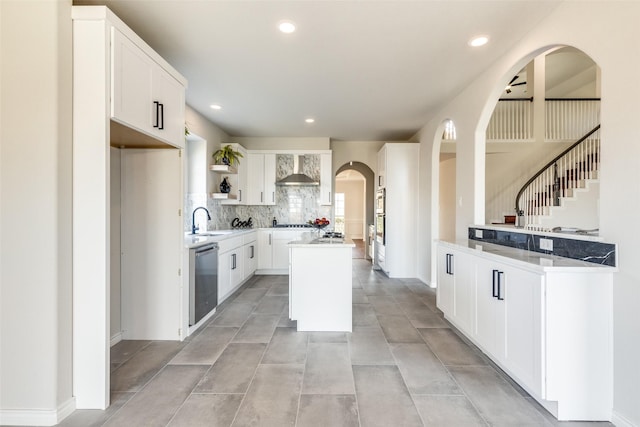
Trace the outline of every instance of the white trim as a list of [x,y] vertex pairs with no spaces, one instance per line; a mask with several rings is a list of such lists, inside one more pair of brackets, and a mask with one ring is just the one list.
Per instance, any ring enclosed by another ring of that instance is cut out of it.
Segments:
[[22,410],[18,409],[8,409],[0,410],[0,425],[31,426],[53,426],[59,423],[76,410],[75,398],[73,397],[62,404],[55,410],[27,409]]
[[119,332],[113,335],[112,336],[110,340],[110,347],[112,347],[122,341],[122,331]]
[[613,412],[612,410],[612,420],[611,420],[614,425],[618,427],[637,427],[637,425],[633,424],[632,421],[627,418],[614,410]]

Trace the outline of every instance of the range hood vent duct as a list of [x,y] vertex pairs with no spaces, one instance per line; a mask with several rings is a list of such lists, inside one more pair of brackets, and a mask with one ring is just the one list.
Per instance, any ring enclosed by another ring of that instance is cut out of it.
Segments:
[[276,182],[276,185],[281,186],[317,186],[321,184],[303,173],[304,155],[294,156],[293,174],[286,177],[281,180]]

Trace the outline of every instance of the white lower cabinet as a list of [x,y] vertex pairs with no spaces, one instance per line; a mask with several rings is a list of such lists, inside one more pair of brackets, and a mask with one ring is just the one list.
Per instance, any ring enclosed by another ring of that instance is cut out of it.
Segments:
[[218,305],[226,299],[243,283],[254,273],[258,262],[258,253],[256,247],[257,232],[251,232],[240,236],[219,241],[218,270]]
[[475,265],[469,255],[462,252],[443,247],[438,247],[438,272],[437,307],[445,313],[449,313],[449,317],[452,322],[461,329],[472,330],[474,323],[475,308],[474,304],[475,288]]
[[476,304],[477,312],[475,334],[476,340],[481,343],[484,349],[498,361],[528,389],[538,395],[543,396],[543,379],[541,369],[543,357],[542,351],[541,318],[543,307],[541,298],[544,286],[543,275],[514,268],[498,262],[479,259],[476,263],[477,268],[476,285]]
[[264,229],[258,230],[257,242],[258,250],[258,274],[287,274],[289,266],[289,250],[288,243],[292,241],[300,240],[302,234],[312,229],[299,229],[275,228],[273,229]]
[[560,420],[581,420],[606,421],[611,419],[612,397],[612,282],[613,268],[583,265],[546,268],[539,265],[518,262],[508,257],[474,250],[464,246],[440,242],[437,253],[438,271],[437,307],[444,312],[446,318],[474,343],[542,405]]
[[245,238],[244,251],[244,273],[243,277],[246,279],[253,275],[257,268],[258,262],[258,250],[257,246],[256,233],[252,233],[252,236],[248,238]]

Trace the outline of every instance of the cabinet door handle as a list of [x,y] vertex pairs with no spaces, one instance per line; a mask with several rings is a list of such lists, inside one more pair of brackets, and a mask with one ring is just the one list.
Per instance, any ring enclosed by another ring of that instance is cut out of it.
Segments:
[[160,110],[159,121],[160,119],[159,129],[162,130],[164,129],[164,105],[161,103],[159,103]]
[[499,271],[495,269],[494,269],[492,273],[492,297],[497,298],[499,294],[498,295],[499,290],[497,289],[499,285],[498,282],[499,278],[498,275]]
[[502,292],[502,286],[503,282],[504,272],[500,271],[498,273],[498,278],[497,283],[498,281],[498,286],[497,299],[500,300],[504,300],[504,298]]
[[261,192],[261,198],[260,202],[263,203],[264,199],[263,201],[263,192]]
[[453,263],[454,256],[453,254],[449,254],[449,273],[450,275],[454,275],[454,261]]
[[232,270],[235,270],[236,268],[236,254],[234,254],[236,253],[232,254]]
[[239,194],[239,202],[243,201],[242,200],[242,190],[240,189],[238,190]]
[[160,105],[158,101],[154,101],[155,111],[155,122],[153,126],[154,128],[158,128],[159,126],[159,105]]
[[276,191],[272,192],[272,202],[275,203],[275,192]]
[[269,245],[273,244],[272,243],[272,236],[273,235],[269,234]]
[[250,246],[251,250],[251,254],[250,258],[253,259],[254,257],[254,246],[252,245]]

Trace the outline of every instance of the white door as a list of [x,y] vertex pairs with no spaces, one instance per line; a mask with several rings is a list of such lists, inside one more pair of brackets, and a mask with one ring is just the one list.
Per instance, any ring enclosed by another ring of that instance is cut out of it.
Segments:
[[246,201],[248,205],[261,205],[265,204],[264,179],[264,155],[260,154],[248,153],[245,159],[241,160],[247,163],[247,172]]
[[271,269],[273,266],[272,262],[273,234],[272,230],[258,230],[257,238],[258,252],[258,269]]
[[121,272],[122,326],[124,339],[168,340],[180,339],[178,330],[181,326],[181,292],[182,282],[179,273],[181,265],[183,223],[180,214],[182,207],[182,160],[177,149],[124,149],[122,153],[122,204],[121,208],[122,246]]
[[265,205],[276,205],[276,154],[265,154],[264,157],[264,202]]

